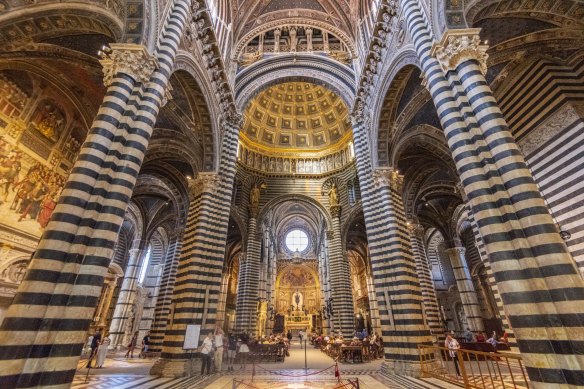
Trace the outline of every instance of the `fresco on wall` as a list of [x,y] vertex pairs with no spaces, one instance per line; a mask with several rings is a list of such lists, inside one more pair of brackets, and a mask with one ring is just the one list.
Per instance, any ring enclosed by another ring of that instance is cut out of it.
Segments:
[[65,125],[65,116],[62,110],[58,108],[57,104],[49,100],[47,100],[40,103],[37,107],[35,113],[34,113],[30,122],[30,127],[35,131],[43,138],[49,141],[53,144],[58,141]]
[[10,239],[10,234],[38,239],[47,225],[54,210],[70,169],[76,158],[86,133],[81,124],[74,118],[79,116],[69,101],[62,98],[58,90],[37,76],[17,71],[0,71],[0,121],[0,232]]

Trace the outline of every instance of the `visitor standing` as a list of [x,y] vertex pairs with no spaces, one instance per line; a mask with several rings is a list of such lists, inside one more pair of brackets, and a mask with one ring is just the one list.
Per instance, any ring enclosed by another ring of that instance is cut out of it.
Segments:
[[133,358],[133,353],[137,343],[138,335],[138,331],[136,331],[133,335],[127,347],[128,347],[128,349],[125,355],[125,358],[129,358],[127,357]]
[[102,368],[107,355],[109,344],[110,346],[110,339],[108,334],[105,334],[105,336],[98,346],[96,361],[96,367],[98,368]]
[[222,368],[222,364],[224,348],[224,344],[223,339],[224,333],[222,329],[217,325],[215,332],[214,340],[215,344],[215,349],[214,362],[216,371],[220,372]]
[[102,336],[101,335],[100,329],[97,329],[92,339],[91,346],[91,351],[88,360],[87,368],[92,368],[91,363],[94,356],[101,341]]
[[300,345],[301,350],[302,348],[302,343],[304,335],[304,333],[301,329],[298,334]]
[[244,369],[247,361],[247,357],[250,351],[246,340],[242,337],[240,340],[239,347],[238,351],[241,363],[240,370]]
[[149,332],[143,337],[142,344],[142,348],[139,357],[141,358],[145,358],[147,351],[148,353],[149,347],[149,340],[150,336]]
[[292,334],[291,330],[288,330],[287,335],[288,342],[290,343],[292,339]]
[[213,342],[211,333],[208,333],[201,346],[200,351],[202,355],[201,375],[204,375],[206,369],[207,374],[211,374],[211,354],[213,350]]
[[457,376],[457,377],[461,377],[460,372],[458,364],[458,354],[457,350],[460,349],[460,345],[457,340],[453,338],[451,334],[448,334],[446,339],[445,342],[445,347],[449,349],[449,354],[453,361],[455,368]]
[[228,371],[234,371],[233,366],[237,351],[237,339],[234,334],[230,334],[228,338],[228,346],[227,355]]

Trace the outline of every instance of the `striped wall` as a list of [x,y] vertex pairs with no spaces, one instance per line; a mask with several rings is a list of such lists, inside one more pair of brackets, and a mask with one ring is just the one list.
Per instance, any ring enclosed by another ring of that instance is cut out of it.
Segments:
[[567,62],[554,62],[548,59],[540,59],[531,61],[515,72],[509,83],[499,89],[496,94],[500,102],[500,106],[512,132],[516,138],[531,171],[556,221],[562,229],[569,232],[572,236],[565,242],[584,277],[584,128],[584,56],[578,56]]

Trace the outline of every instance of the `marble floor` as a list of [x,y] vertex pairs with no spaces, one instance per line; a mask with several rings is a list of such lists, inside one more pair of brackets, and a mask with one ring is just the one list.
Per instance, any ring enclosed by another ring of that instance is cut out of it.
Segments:
[[[285,362],[261,364],[255,366],[255,374],[252,381],[252,364],[242,367],[235,364],[233,373],[226,371],[228,365],[224,364],[222,372],[202,377],[166,378],[148,375],[149,370],[154,361],[140,358],[126,359],[123,354],[113,354],[107,358],[103,368],[87,370],[85,360],[80,360],[77,374],[71,388],[111,389],[115,388],[124,389],[149,389],[153,388],[168,389],[232,389],[234,383],[240,383],[239,388],[274,389],[333,389],[339,386],[334,376],[334,361],[320,351],[309,346],[306,352],[294,343]],[[341,379],[359,380],[360,389],[379,389],[383,388],[402,389],[417,389],[456,388],[458,387],[432,379],[417,379],[399,376],[386,376],[380,374],[382,359],[362,364],[343,363],[338,365]],[[308,370],[304,369],[306,356]]]

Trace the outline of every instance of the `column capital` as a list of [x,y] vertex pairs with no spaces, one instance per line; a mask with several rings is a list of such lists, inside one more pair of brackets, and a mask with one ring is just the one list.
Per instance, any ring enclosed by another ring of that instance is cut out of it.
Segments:
[[400,175],[398,170],[396,170],[390,167],[379,167],[373,171],[373,178],[376,185],[381,186],[386,186],[399,191],[403,188],[403,175]]
[[238,130],[243,126],[243,115],[233,109],[226,113],[224,117],[224,123],[225,125]]
[[209,193],[215,191],[220,181],[219,175],[216,173],[199,173],[196,178],[195,178],[189,182],[189,189],[191,198],[195,198],[199,196],[204,192]]
[[330,207],[330,211],[333,218],[339,218],[341,214],[341,209],[343,208],[339,205],[331,205]]
[[488,45],[482,44],[479,34],[481,28],[470,28],[468,29],[451,29],[446,31],[440,41],[433,44],[431,53],[438,61],[442,69],[445,73],[449,71],[455,70],[457,66],[466,61],[471,60],[475,60],[478,62],[483,75],[487,73],[487,61],[488,57],[487,53]]
[[99,53],[101,60],[99,61],[103,68],[104,78],[104,84],[106,87],[110,86],[114,78],[117,73],[123,73],[128,75],[133,78],[136,82],[145,83],[149,81],[152,74],[159,66],[156,57],[149,53],[145,46],[137,44],[119,43],[111,43],[108,48],[106,45]]
[[350,116],[350,120],[353,127],[364,126],[368,126],[371,117],[368,113],[368,109],[364,102],[360,101],[357,106],[353,111]]
[[465,247],[457,246],[458,247],[448,248],[444,250],[448,255],[454,255],[454,254],[458,256],[464,256],[466,249]]
[[416,237],[421,238],[423,238],[425,230],[424,226],[419,223],[413,221],[409,221],[408,220],[407,225],[411,234]]

